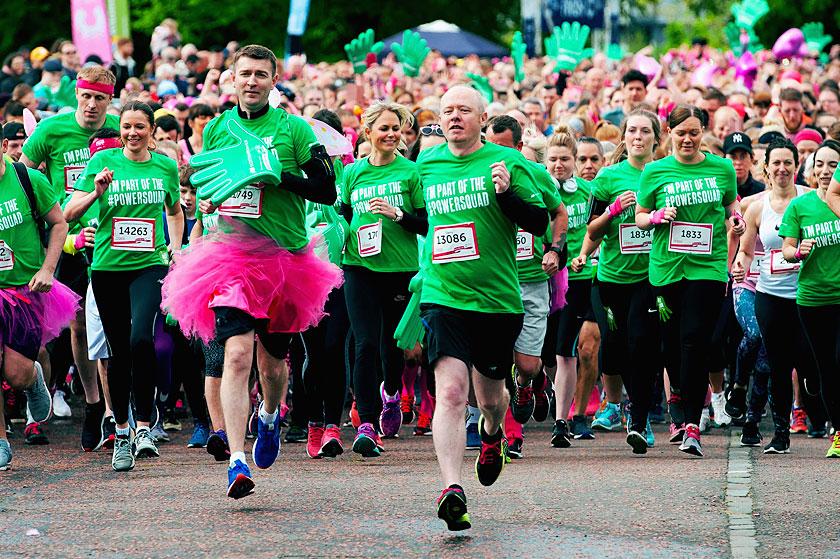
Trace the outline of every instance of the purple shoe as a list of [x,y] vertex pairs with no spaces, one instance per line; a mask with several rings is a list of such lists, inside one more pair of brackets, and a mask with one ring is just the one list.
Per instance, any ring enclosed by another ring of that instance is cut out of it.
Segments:
[[380,427],[383,437],[394,437],[398,436],[399,430],[402,424],[402,412],[400,406],[400,395],[399,390],[392,400],[388,398],[385,391],[383,382],[380,386],[380,393],[383,405],[380,417]]

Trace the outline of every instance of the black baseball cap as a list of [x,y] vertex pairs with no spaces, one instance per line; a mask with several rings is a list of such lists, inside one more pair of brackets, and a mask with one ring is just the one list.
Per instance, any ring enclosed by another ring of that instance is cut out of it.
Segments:
[[22,140],[26,139],[26,135],[23,124],[16,122],[9,122],[4,125],[2,129],[3,135],[3,139],[10,140]]
[[774,140],[784,140],[785,136],[779,132],[775,131],[771,131],[763,134],[759,137],[758,142],[759,144],[768,145]]
[[743,132],[735,132],[726,136],[723,143],[723,151],[725,154],[729,154],[737,150],[743,150],[753,155],[752,143],[751,140],[747,134]]

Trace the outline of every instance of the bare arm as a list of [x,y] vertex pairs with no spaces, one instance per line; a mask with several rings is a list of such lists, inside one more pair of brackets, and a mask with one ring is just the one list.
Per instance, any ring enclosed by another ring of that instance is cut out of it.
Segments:
[[179,201],[172,205],[166,205],[166,217],[170,240],[170,250],[173,254],[180,251],[182,247],[181,244],[185,225],[183,213]]
[[831,179],[826,195],[826,202],[834,213],[840,218],[840,183],[834,178]]
[[62,248],[67,236],[69,228],[63,216],[60,206],[56,203],[43,218],[50,227],[49,239],[44,260],[41,267],[29,282],[29,287],[32,291],[41,292],[48,292],[51,288],[53,284],[53,277]]

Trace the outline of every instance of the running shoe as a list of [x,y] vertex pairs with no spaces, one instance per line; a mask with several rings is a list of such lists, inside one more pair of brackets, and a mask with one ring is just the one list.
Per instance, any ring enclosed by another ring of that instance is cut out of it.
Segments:
[[202,448],[206,447],[210,432],[208,424],[201,422],[195,422],[192,435],[187,445],[188,448]]
[[646,428],[644,433],[646,441],[648,448],[653,448],[655,444],[655,437],[653,429],[652,429],[650,417],[648,417],[646,424]]
[[360,454],[364,457],[372,458],[373,457],[380,457],[381,451],[377,443],[378,435],[371,423],[365,423],[360,425],[357,431],[357,435],[354,441],[352,448],[353,452]]
[[53,395],[53,413],[56,418],[70,418],[72,415],[72,411],[65,398],[65,394],[63,390],[57,389]]
[[544,388],[533,388],[534,398],[534,410],[532,416],[535,421],[542,422],[546,420],[549,414],[549,400],[548,395]]
[[242,460],[236,460],[233,465],[230,465],[228,469],[228,483],[227,496],[234,499],[239,499],[251,495],[254,491],[255,484],[251,478],[251,473],[249,467]]
[[133,469],[135,465],[135,459],[132,441],[129,435],[124,436],[116,436],[115,439],[112,460],[112,466],[113,470],[118,472],[123,471],[129,471]]
[[280,426],[284,427],[288,426],[289,422],[288,420],[289,418],[290,407],[286,403],[281,403],[279,407],[279,416]]
[[575,416],[572,418],[571,431],[575,439],[580,440],[595,440],[595,435],[589,426],[585,416]]
[[374,435],[373,439],[376,446],[380,453],[384,452],[385,448],[382,442],[382,439],[379,433],[374,429]]
[[840,430],[833,435],[832,443],[826,455],[826,458],[840,458]]
[[249,417],[246,429],[246,439],[252,439],[256,438],[257,434],[258,426],[257,415],[259,403],[257,406],[251,408],[251,413]]
[[521,387],[516,379],[516,369],[514,368],[512,372],[515,391],[510,404],[513,417],[517,422],[524,425],[533,415],[535,408],[535,400],[533,388],[528,384]]
[[725,427],[731,424],[732,418],[726,411],[726,398],[724,392],[714,393],[713,392],[711,404],[714,412],[715,423],[720,427]]
[[523,458],[523,439],[519,438],[514,438],[516,439],[512,439],[508,446],[508,457],[515,459],[519,459]]
[[681,424],[678,425],[672,422],[669,427],[669,436],[670,434],[669,443],[672,444],[681,444],[685,431],[685,427]]
[[314,423],[310,422],[307,431],[307,438],[306,453],[310,458],[317,459],[321,457],[320,455],[321,443],[325,430],[323,424]]
[[552,421],[556,421],[556,395],[553,388],[549,387],[546,392],[548,393],[549,405],[549,414],[552,420]]
[[324,457],[328,457],[332,458],[341,455],[344,451],[341,438],[340,428],[336,425],[328,425],[324,431],[320,444],[319,455]]
[[466,450],[477,450],[481,448],[481,440],[478,429],[478,423],[468,423],[466,426]]
[[739,419],[743,417],[746,412],[747,405],[746,400],[747,392],[746,387],[742,387],[735,385],[729,390],[727,401],[725,405],[725,412],[733,419]]
[[44,379],[42,367],[36,360],[34,366],[36,377],[32,385],[24,391],[26,397],[28,414],[30,414],[32,421],[39,422],[44,422],[48,420],[52,413],[52,408],[53,400]]
[[361,421],[358,412],[355,400],[352,403],[350,413],[349,411],[350,422],[354,429],[358,429],[361,425]]
[[789,454],[790,450],[790,432],[777,430],[772,439],[764,448],[763,454]]
[[171,441],[170,437],[160,422],[157,422],[150,430],[150,435],[152,440],[156,443],[166,443]]
[[303,442],[307,440],[307,428],[297,425],[293,424],[287,429],[284,440],[288,443],[298,443]]
[[136,432],[134,442],[135,452],[135,458],[155,458],[160,456],[159,452],[156,446],[155,441],[150,430],[145,427],[140,427]]
[[210,433],[207,440],[206,449],[208,453],[212,455],[217,462],[221,462],[229,459],[231,453],[226,433],[224,430],[217,430]]
[[84,388],[78,370],[74,364],[68,369],[68,373],[65,378],[65,383],[69,388],[71,394],[78,395],[84,395]]
[[490,486],[496,481],[503,470],[506,462],[508,445],[503,431],[500,427],[494,436],[489,435],[483,430],[484,420],[483,415],[479,417],[478,429],[481,439],[481,448],[475,464],[476,475],[480,483],[485,486]]
[[24,430],[25,444],[32,445],[45,445],[49,444],[49,440],[43,429],[44,425],[43,423],[35,422],[27,424]]
[[407,425],[411,424],[415,418],[414,401],[413,396],[406,392],[401,395],[400,402],[400,408],[402,416],[402,424]]
[[711,420],[709,408],[706,406],[704,406],[701,413],[701,417],[700,422],[698,427],[701,433],[708,432],[711,426]]
[[809,438],[822,438],[826,436],[827,432],[826,425],[824,421],[821,425],[815,425],[813,421],[810,421],[810,423],[807,434]]
[[402,424],[402,413],[400,407],[400,402],[399,391],[394,397],[390,397],[386,394],[384,382],[380,384],[380,394],[382,401],[382,409],[379,420],[380,428],[383,436],[387,438],[397,437],[399,433],[399,429]]
[[105,416],[103,419],[103,443],[102,447],[108,449],[113,449],[116,436],[116,424],[113,416]]
[[[281,429],[279,424],[280,418],[277,412],[274,421],[270,424],[265,423],[258,415],[258,426],[257,437],[252,448],[252,458],[256,467],[262,469],[267,469],[274,463],[278,456],[280,451],[280,437]],[[262,402],[259,409],[262,410],[265,402]]]
[[447,528],[451,531],[459,531],[471,528],[470,518],[467,509],[466,498],[463,490],[460,486],[452,485],[442,491],[437,501],[437,509],[438,517],[446,522]]
[[11,447],[7,439],[0,439],[0,471],[5,471],[9,469],[12,458],[12,452]]
[[699,457],[703,456],[700,440],[700,431],[698,425],[693,424],[686,425],[684,437],[682,443],[679,448],[679,450],[685,453]]
[[560,419],[555,421],[551,439],[551,445],[556,448],[567,448],[571,446],[570,442],[571,438],[569,432],[568,426],[565,420]]
[[81,440],[81,447],[84,452],[91,452],[100,448],[105,441],[103,426],[104,422],[105,404],[103,398],[95,404],[85,404],[85,413],[82,425]]
[[414,430],[414,436],[428,436],[432,435],[431,422],[431,416],[426,415],[421,412],[418,417],[417,423]]
[[792,414],[790,429],[790,434],[798,434],[807,433],[808,429],[807,422],[807,415],[804,409],[800,408],[794,408]]
[[182,425],[179,419],[174,415],[174,411],[169,411],[164,414],[162,425],[164,430],[168,432],[178,431],[182,431]]
[[762,436],[757,423],[752,421],[748,421],[743,424],[742,431],[740,438],[740,446],[745,447],[759,447],[762,440]]
[[611,431],[622,429],[621,412],[619,404],[609,402],[604,399],[604,404],[596,413],[591,425],[591,429],[599,431]]
[[631,429],[627,435],[626,441],[632,448],[633,454],[646,454],[648,446],[647,441],[644,435],[638,431]]

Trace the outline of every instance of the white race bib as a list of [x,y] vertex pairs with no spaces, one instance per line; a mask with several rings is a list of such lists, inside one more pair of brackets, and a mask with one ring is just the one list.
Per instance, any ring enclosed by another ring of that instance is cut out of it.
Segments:
[[155,247],[155,220],[142,218],[121,218],[115,217],[112,221],[112,232],[111,247],[116,250],[148,252],[154,251]]
[[368,225],[360,226],[357,232],[358,246],[359,256],[364,258],[377,255],[381,253],[382,239],[382,223],[381,219],[376,222]]
[[219,206],[219,213],[222,215],[233,216],[245,218],[260,218],[262,210],[262,197],[263,193],[262,188],[254,185],[250,185],[244,187],[236,192]]
[[476,231],[474,222],[436,226],[433,233],[432,264],[438,264],[479,259],[480,255],[477,243]]
[[517,250],[516,259],[519,261],[524,261],[533,258],[535,252],[534,239],[532,234],[521,229],[518,229],[517,234]]
[[65,194],[72,194],[74,191],[74,187],[76,183],[83,175],[85,168],[84,166],[64,166],[65,190]]
[[620,250],[621,254],[628,254],[649,253],[651,249],[652,239],[652,230],[645,231],[632,224],[619,224],[619,236]]
[[757,280],[760,275],[760,268],[762,260],[765,256],[765,252],[761,251],[756,251],[755,253],[749,269],[746,275],[747,279]]
[[0,271],[11,271],[14,267],[14,254],[12,250],[4,241],[0,240]]
[[714,225],[710,224],[673,221],[670,227],[669,251],[679,253],[711,255],[712,250],[712,244]]
[[781,274],[789,274],[798,272],[800,268],[800,263],[798,262],[793,263],[789,262],[784,259],[782,250],[771,250],[770,259],[770,271],[772,275]]

